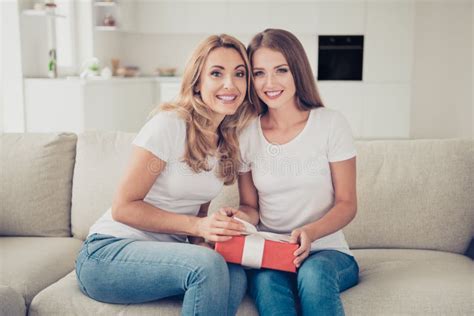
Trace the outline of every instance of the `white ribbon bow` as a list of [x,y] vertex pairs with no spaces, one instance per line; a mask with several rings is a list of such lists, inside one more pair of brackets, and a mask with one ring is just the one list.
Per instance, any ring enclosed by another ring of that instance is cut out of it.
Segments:
[[265,240],[269,240],[290,243],[290,236],[286,235],[279,234],[267,232],[258,232],[255,226],[241,219],[235,217],[233,218],[242,223],[245,227],[245,232],[242,233],[246,235],[243,252],[241,265],[252,268],[259,269],[261,268],[262,261],[263,257]]

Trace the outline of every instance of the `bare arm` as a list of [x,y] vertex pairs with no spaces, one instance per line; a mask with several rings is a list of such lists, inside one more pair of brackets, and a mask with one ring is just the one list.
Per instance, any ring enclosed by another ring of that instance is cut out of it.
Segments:
[[[212,248],[205,240],[203,237],[191,236],[188,237],[190,243],[207,247]],[[197,216],[198,217],[202,218],[207,216],[210,203],[209,201],[208,203],[204,204],[202,204],[198,213]]]
[[253,182],[252,175],[252,171],[240,174],[238,178],[238,183],[240,199],[240,204],[239,208],[240,212],[236,216],[254,225],[257,225],[259,221],[258,193],[256,188]]
[[335,232],[343,228],[355,217],[357,209],[356,180],[356,157],[343,161],[330,163],[333,186],[335,191],[335,199],[334,206],[321,218],[313,222],[296,229],[292,233],[292,242],[299,242],[300,246],[295,253],[297,257],[294,262],[298,268],[304,260],[309,254],[311,242]]
[[313,241],[340,230],[352,221],[356,214],[357,208],[356,181],[356,157],[343,161],[331,163],[330,164],[332,179],[335,192],[335,201],[334,206],[330,209],[328,213],[318,220],[302,227],[307,231],[310,238]]
[[230,218],[220,214],[215,215],[211,218],[202,218],[169,212],[160,209],[148,203],[144,202],[144,199],[157,178],[165,168],[166,163],[148,151],[140,147],[135,147],[133,151],[131,161],[127,170],[120,184],[112,205],[112,215],[114,220],[142,230],[153,232],[188,235],[202,237],[215,241],[224,241],[229,239],[231,235],[239,235],[235,229],[242,227],[238,224],[232,223]]

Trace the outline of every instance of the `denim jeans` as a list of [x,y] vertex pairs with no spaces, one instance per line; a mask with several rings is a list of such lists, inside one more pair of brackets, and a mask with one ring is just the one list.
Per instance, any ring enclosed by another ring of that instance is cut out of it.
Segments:
[[97,234],[93,234],[85,241],[76,261],[76,273],[80,289],[83,293],[97,301],[120,304],[129,304],[147,302],[178,295],[183,295],[182,315],[230,315],[235,315],[246,290],[246,275],[241,266],[226,263],[221,255],[210,249],[200,246],[184,243],[161,242],[151,241],[140,241]]
[[254,300],[261,316],[273,316],[282,315],[286,316],[297,315],[297,309],[304,315],[326,315],[330,316],[345,315],[339,293],[357,284],[359,271],[357,263],[353,257],[335,250],[324,250],[311,253],[298,270],[297,274],[269,269],[253,270],[248,270],[249,290],[250,294]]

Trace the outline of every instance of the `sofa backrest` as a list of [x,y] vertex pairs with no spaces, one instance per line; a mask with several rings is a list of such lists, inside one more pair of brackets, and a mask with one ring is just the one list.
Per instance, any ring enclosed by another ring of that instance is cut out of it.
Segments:
[[70,236],[70,218],[72,175],[74,164],[77,137],[73,134],[62,133],[58,134],[25,134],[0,134],[0,236],[46,236],[61,237]]
[[[402,140],[398,141],[360,141],[356,143],[358,152],[357,162],[358,216],[343,230],[351,248],[408,248],[431,249],[463,253],[474,233],[474,216],[472,187],[474,166],[473,153],[474,140]],[[82,239],[86,237],[89,228],[110,206],[119,180],[123,173],[131,151],[131,145],[134,135],[122,133],[91,133],[78,136],[76,163],[74,174],[72,202],[72,231],[74,236]],[[211,202],[210,213],[223,206],[239,206],[237,185],[225,187],[220,195]]]
[[352,248],[407,248],[439,250],[464,253],[474,233],[474,200],[473,187],[474,169],[473,140],[410,140],[357,142],[357,172],[358,212],[357,217],[344,229],[347,240]]
[[78,135],[76,154],[76,161],[73,178],[71,218],[71,226],[73,236],[80,239],[85,239],[88,233],[90,226],[101,216],[102,216],[111,205],[115,191],[124,172],[131,154],[132,147],[131,143],[136,134],[131,133],[115,132],[88,132],[83,134]]

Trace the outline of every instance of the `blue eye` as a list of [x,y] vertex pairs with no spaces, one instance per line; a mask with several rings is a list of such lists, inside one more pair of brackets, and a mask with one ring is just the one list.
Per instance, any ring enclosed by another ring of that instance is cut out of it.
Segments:
[[220,77],[221,75],[222,74],[218,71],[212,71],[210,74],[211,76],[216,77]]

